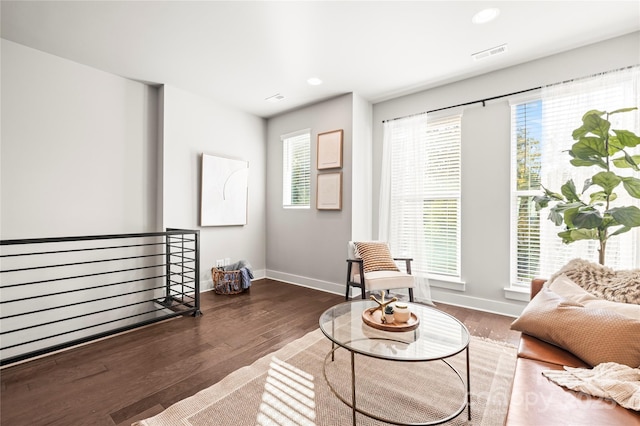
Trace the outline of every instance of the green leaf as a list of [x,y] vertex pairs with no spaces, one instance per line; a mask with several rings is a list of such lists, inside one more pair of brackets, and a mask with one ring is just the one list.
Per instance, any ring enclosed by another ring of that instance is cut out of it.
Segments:
[[614,165],[619,168],[632,168],[638,172],[640,169],[637,164],[640,164],[640,155],[634,155],[632,156],[624,152],[624,156],[612,160]]
[[534,202],[536,207],[536,211],[540,211],[543,207],[544,208],[548,207],[549,201],[551,201],[549,197],[543,196],[534,196],[533,199]]
[[633,206],[627,206],[625,207],[619,207],[613,208],[607,211],[617,222],[623,225],[631,228],[635,227],[640,226],[640,208]]
[[627,112],[639,109],[636,107],[628,107],[626,108],[622,108],[609,113],[609,115],[613,115],[614,114]]
[[563,196],[557,193],[553,192],[542,186],[546,196],[553,200],[561,201],[565,201],[564,200]]
[[624,187],[631,197],[635,198],[640,198],[640,179],[632,177],[623,177],[622,179]]
[[612,156],[620,151],[621,151],[625,148],[616,140],[618,139],[614,136],[610,136],[609,140],[608,141],[608,152],[609,156]]
[[573,229],[558,233],[557,235],[562,238],[564,244],[568,244],[575,241],[582,240],[598,240],[599,238],[598,233],[596,229]]
[[617,141],[621,144],[628,147],[634,147],[640,144],[640,138],[634,133],[630,131],[626,130],[618,130],[614,129],[613,131],[616,136]]
[[606,170],[607,168],[606,163],[600,159],[587,160],[577,159],[579,158],[575,158],[570,160],[570,162],[573,166],[578,167],[585,167],[598,166]]
[[581,137],[593,131],[593,121],[588,120],[588,117],[595,116],[598,118],[606,113],[605,111],[590,110],[584,114],[582,118],[583,124],[582,126],[574,130],[572,134],[574,140],[578,140]]
[[620,225],[611,215],[605,212],[604,216],[603,217],[603,221],[600,227],[598,228],[602,229],[605,229],[613,226],[617,226]]
[[576,207],[566,209],[564,212],[563,217],[566,227],[570,229],[575,227],[573,220],[578,212],[580,207],[576,205]]
[[592,186],[592,182],[591,178],[587,178],[584,182],[582,192],[584,195],[584,192]]
[[575,157],[585,160],[593,159],[593,157],[607,157],[607,152],[603,138],[593,137],[581,137],[578,142],[574,143],[572,146],[571,151]]
[[611,194],[614,188],[619,185],[622,180],[619,176],[612,172],[600,172],[592,177],[592,183],[601,187],[602,187],[607,194]]
[[571,202],[580,201],[580,200],[576,192],[576,188],[574,183],[572,179],[568,180],[565,184],[561,186],[561,191],[564,196],[568,202]]
[[576,202],[570,203],[559,203],[554,206],[554,209],[561,213],[569,209],[585,207],[586,205],[580,201]]
[[558,211],[557,205],[553,207],[552,207],[549,212],[548,219],[552,221],[556,226],[560,226],[563,222],[563,216],[559,210]]
[[583,128],[587,130],[587,134],[591,133],[598,136],[605,137],[607,136],[610,128],[610,124],[607,120],[600,117],[607,112],[593,110],[588,112],[584,115],[582,119],[583,123]]
[[[607,201],[607,194],[603,191],[600,191],[590,194],[590,204],[593,204],[597,202],[603,201],[603,202]],[[617,197],[618,196],[614,193],[613,193],[609,195],[609,201],[614,201]]]
[[603,219],[599,211],[595,209],[591,208],[583,208],[578,211],[572,219],[573,224],[576,228],[587,229],[594,229],[599,227],[602,223]]
[[622,227],[618,229],[614,232],[609,235],[609,238],[614,236],[617,235],[627,232],[631,230],[631,228],[626,226],[622,226]]

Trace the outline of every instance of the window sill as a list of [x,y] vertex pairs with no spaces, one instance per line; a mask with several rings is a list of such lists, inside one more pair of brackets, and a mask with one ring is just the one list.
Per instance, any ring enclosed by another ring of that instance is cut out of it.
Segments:
[[530,299],[530,293],[529,289],[516,287],[508,287],[504,289],[504,295],[506,299],[513,300],[528,302]]
[[461,281],[457,278],[453,278],[440,276],[429,276],[429,285],[432,287],[441,288],[463,292],[466,291],[466,283]]

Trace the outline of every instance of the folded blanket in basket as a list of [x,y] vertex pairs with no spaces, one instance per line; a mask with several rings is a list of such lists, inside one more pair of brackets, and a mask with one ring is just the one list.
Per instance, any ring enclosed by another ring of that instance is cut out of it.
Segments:
[[239,270],[241,274],[241,280],[242,288],[245,289],[249,288],[251,284],[251,281],[254,277],[251,268],[252,268],[248,261],[244,260],[241,260],[233,264],[223,267],[223,270],[227,271],[234,270]]

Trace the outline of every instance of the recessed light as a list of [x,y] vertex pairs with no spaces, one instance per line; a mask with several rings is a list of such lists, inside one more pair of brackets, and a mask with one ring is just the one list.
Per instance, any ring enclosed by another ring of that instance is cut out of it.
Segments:
[[310,85],[314,85],[312,86],[320,85],[323,83],[322,80],[316,77],[312,77],[308,79],[307,82]]
[[493,20],[499,16],[500,12],[499,8],[487,8],[475,14],[472,19],[472,22],[476,24],[482,24],[487,23]]
[[265,98],[265,101],[273,103],[281,101],[286,98],[285,97],[279,93],[276,94],[269,97]]

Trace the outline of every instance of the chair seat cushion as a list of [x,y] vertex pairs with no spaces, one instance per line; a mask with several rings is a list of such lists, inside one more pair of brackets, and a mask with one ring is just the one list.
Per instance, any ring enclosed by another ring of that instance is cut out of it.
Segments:
[[[398,271],[374,271],[364,273],[366,289],[370,291],[405,288],[415,288],[414,276]],[[360,277],[357,273],[354,277],[354,282],[360,282]]]

